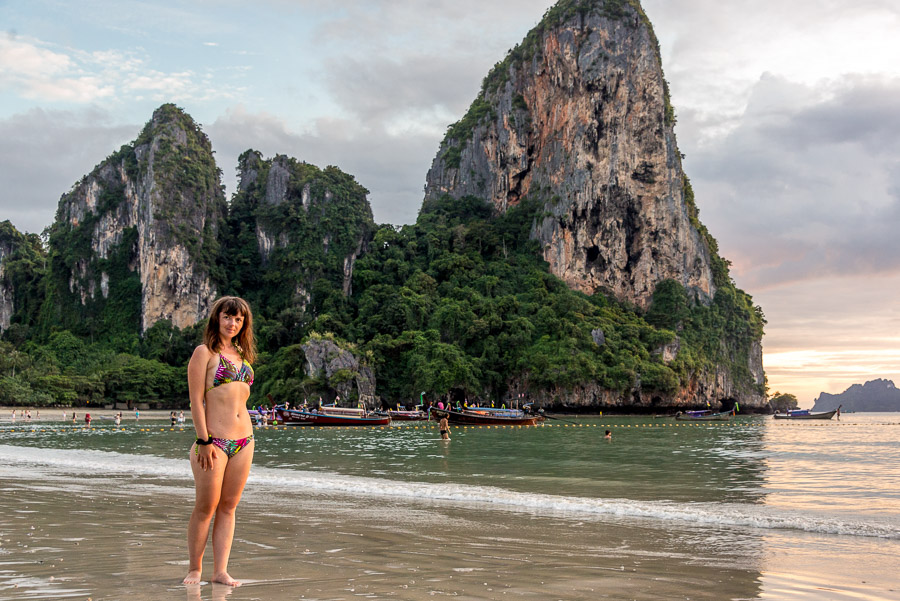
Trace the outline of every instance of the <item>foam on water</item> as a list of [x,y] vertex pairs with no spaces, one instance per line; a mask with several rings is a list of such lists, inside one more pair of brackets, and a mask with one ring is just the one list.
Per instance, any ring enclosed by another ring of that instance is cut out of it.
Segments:
[[[719,503],[679,503],[663,501],[638,501],[627,499],[603,499],[521,492],[495,487],[448,483],[409,482],[280,468],[254,467],[247,485],[269,488],[274,492],[301,490],[306,493],[362,495],[416,502],[449,502],[476,506],[481,509],[519,511],[579,519],[625,518],[683,522],[687,525],[799,530],[816,533],[900,539],[900,525],[875,519],[846,520],[827,515],[814,515],[757,504]],[[131,475],[189,481],[192,477],[187,461],[149,456],[90,450],[68,450],[0,445],[0,464],[14,473],[26,472],[32,477],[55,474],[86,476],[110,476]]]

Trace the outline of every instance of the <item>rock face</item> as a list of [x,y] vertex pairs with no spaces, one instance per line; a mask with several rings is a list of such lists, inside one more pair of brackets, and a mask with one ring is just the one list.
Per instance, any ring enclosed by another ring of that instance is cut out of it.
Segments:
[[15,309],[14,304],[14,289],[6,273],[5,264],[15,251],[17,246],[17,239],[20,235],[8,220],[0,224],[0,333],[9,328],[11,319]]
[[258,151],[248,150],[239,157],[239,190],[232,202],[229,223],[231,239],[237,241],[236,252],[258,257],[251,267],[235,264],[229,271],[240,289],[249,290],[248,297],[260,292],[259,304],[266,306],[270,315],[285,311],[304,311],[312,299],[313,287],[327,285],[345,296],[350,294],[354,264],[376,228],[367,198],[368,191],[347,174],[334,167],[320,168],[281,154],[266,160]]
[[[96,316],[115,304],[128,305],[132,299],[121,298],[136,281],[141,294],[137,317],[142,333],[159,320],[168,320],[181,329],[205,318],[217,291],[210,277],[219,243],[217,237],[227,209],[209,141],[189,116],[173,105],[161,106],[136,140],[105,160],[61,199],[49,243],[59,259],[55,265],[57,275],[66,279],[64,293],[72,294],[80,305],[94,307],[86,316]],[[118,307],[119,317],[133,314],[131,308]]]
[[639,4],[621,1],[563,1],[549,11],[542,23],[487,76],[483,90],[464,119],[450,128],[426,178],[426,198],[469,195],[484,198],[501,213],[527,196],[541,199],[544,209],[533,230],[552,272],[573,288],[589,293],[602,290],[646,308],[657,282],[673,278],[706,302],[715,292],[708,246],[691,221],[690,208],[685,204],[682,169],[655,36]]
[[312,377],[324,377],[327,382],[342,400],[350,400],[354,395],[369,408],[376,407],[375,388],[375,376],[369,367],[360,364],[357,358],[350,352],[339,347],[331,340],[313,338],[301,346],[306,356],[306,375]]
[[26,331],[32,324],[43,297],[43,277],[47,259],[40,237],[34,233],[24,234],[16,229],[9,220],[0,222],[0,333],[6,332],[13,323],[19,323]]
[[883,379],[878,379],[861,384],[854,384],[842,393],[835,395],[823,392],[814,402],[813,411],[818,412],[831,411],[842,405],[842,411],[873,412],[893,412],[900,411],[900,389],[897,389],[891,380]]
[[[589,294],[601,292],[644,309],[649,307],[658,284],[669,279],[683,286],[691,302],[709,306],[723,285],[735,292],[714,240],[700,223],[689,182],[683,171],[674,133],[674,111],[670,104],[655,34],[638,0],[560,0],[534,29],[485,78],[481,92],[462,119],[450,127],[426,177],[426,202],[445,196],[482,198],[500,214],[523,202],[539,206],[530,235],[539,242],[550,271],[573,288]],[[587,382],[566,394],[542,392],[550,406],[554,398],[577,406],[624,407],[689,406],[721,401],[725,406],[736,400],[751,410],[765,407],[761,341],[723,342],[718,364],[698,370],[674,397],[666,398],[641,390],[639,381],[632,394],[621,395]],[[666,365],[676,357],[681,346],[677,341],[657,352]],[[603,345],[603,332],[592,334],[599,348]]]

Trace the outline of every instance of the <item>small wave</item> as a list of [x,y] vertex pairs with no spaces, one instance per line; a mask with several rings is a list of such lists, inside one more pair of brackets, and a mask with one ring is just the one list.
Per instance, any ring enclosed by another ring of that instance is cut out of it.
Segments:
[[[611,517],[671,521],[715,527],[740,527],[807,531],[813,533],[900,539],[900,526],[875,520],[846,520],[826,515],[813,515],[762,505],[727,503],[680,503],[664,501],[641,501],[626,499],[602,499],[522,492],[495,487],[450,483],[409,482],[278,468],[254,467],[247,484],[271,489],[390,498],[411,501],[451,502],[501,510],[520,511],[579,519]],[[101,451],[48,449],[0,445],[0,464],[10,468],[27,467],[31,475],[42,466],[49,472],[98,476],[132,475],[187,480],[192,478],[189,466],[184,460]]]

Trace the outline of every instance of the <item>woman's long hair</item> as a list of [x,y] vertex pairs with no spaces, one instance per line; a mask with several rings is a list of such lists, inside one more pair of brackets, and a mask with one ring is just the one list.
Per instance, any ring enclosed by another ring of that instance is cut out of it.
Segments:
[[220,321],[219,317],[222,312],[229,316],[240,315],[244,317],[243,326],[232,342],[237,348],[244,360],[251,364],[255,361],[256,355],[255,342],[253,332],[253,321],[252,314],[249,304],[241,298],[233,296],[226,296],[220,298],[213,304],[203,338],[205,344],[213,352],[221,351],[220,326]]

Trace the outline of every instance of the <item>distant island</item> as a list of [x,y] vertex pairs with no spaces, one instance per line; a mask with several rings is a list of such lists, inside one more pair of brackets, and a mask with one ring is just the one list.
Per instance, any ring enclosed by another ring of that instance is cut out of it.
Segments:
[[872,412],[885,412],[900,411],[900,392],[891,380],[877,379],[862,384],[855,384],[851,386],[842,393],[835,395],[822,392],[815,401],[812,411],[830,411],[842,405],[842,411]]

